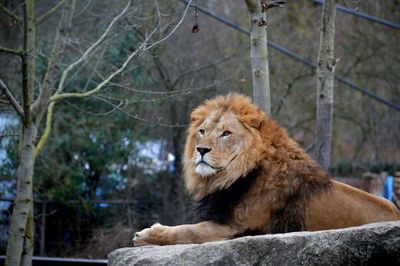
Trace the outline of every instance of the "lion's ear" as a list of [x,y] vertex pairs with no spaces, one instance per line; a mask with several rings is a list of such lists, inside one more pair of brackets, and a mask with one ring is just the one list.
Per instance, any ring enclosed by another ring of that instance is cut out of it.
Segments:
[[192,112],[190,118],[191,116],[191,123],[194,125],[200,125],[202,123],[205,118],[207,114],[206,110],[203,108],[199,108],[201,107],[197,108]]
[[264,112],[259,108],[258,107],[256,112],[254,112],[250,113],[243,116],[243,122],[250,126],[251,127],[258,129],[260,129],[263,119],[264,121],[265,116]]
[[247,117],[247,121],[248,125],[254,128],[259,129],[260,129],[262,121],[263,120],[262,117],[261,117],[257,115],[252,115]]

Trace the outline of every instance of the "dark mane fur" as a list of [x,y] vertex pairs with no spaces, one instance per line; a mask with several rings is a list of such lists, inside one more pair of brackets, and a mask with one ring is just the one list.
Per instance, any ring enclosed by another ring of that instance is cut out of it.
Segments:
[[[305,229],[305,202],[313,195],[327,189],[331,186],[330,178],[323,171],[316,167],[315,171],[310,171],[316,173],[321,174],[321,178],[312,180],[308,180],[305,173],[299,173],[287,178],[299,178],[301,181],[298,189],[286,197],[285,204],[278,209],[274,209],[271,213],[270,219],[264,227],[259,230],[244,231],[236,236],[250,235],[254,235],[266,233],[284,233],[297,231],[301,231]],[[234,209],[255,182],[259,172],[256,168],[246,176],[239,179],[226,189],[218,191],[206,196],[194,204],[196,217],[198,221],[212,221],[221,224],[226,224],[232,219],[232,213]]]
[[331,182],[327,179],[323,179],[318,182],[308,183],[310,182],[305,181],[301,184],[299,189],[294,193],[287,198],[286,203],[283,208],[278,209],[271,213],[269,224],[268,233],[285,233],[292,232],[301,231],[305,230],[305,208],[306,202],[311,196],[316,194],[327,189],[331,186]]
[[242,177],[235,181],[232,185],[227,188],[223,190],[218,191],[206,196],[199,201],[195,202],[194,207],[196,218],[199,221],[212,221],[221,224],[226,224],[232,217],[232,213],[234,208],[240,201],[243,195],[248,191],[251,186],[255,181],[257,177],[258,169],[254,169],[244,177]]

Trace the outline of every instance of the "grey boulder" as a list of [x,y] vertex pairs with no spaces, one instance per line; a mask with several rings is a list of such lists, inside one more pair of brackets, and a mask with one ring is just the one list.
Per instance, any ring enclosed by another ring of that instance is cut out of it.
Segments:
[[118,249],[109,254],[108,265],[113,266],[148,265],[233,265],[354,265],[400,265],[400,222],[382,222],[344,229],[313,232],[300,232],[281,234],[243,237],[226,241],[211,242],[202,244],[194,244],[163,246],[149,246]]

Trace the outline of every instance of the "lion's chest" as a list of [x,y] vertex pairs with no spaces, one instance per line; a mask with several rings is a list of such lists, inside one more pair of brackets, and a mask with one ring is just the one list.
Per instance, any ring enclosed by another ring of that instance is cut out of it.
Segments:
[[232,218],[235,207],[238,205],[242,198],[249,190],[254,184],[257,178],[258,169],[255,169],[248,174],[244,177],[239,178],[229,187],[223,190],[218,191],[208,195],[203,198],[195,203],[194,205],[196,217],[198,221],[212,221],[221,224],[227,224]]

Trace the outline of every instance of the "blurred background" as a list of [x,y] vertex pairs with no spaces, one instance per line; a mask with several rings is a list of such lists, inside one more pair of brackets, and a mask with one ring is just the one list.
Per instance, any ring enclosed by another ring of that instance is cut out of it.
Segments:
[[[238,30],[228,26],[201,12],[195,22],[194,10],[190,8],[179,27],[186,5],[179,0],[159,0],[155,1],[134,1],[130,10],[115,25],[107,37],[86,62],[73,71],[65,87],[65,92],[82,92],[91,90],[104,80],[109,73],[116,70],[143,42],[150,33],[162,42],[136,55],[126,69],[98,93],[89,97],[61,100],[54,110],[53,127],[48,142],[36,160],[34,176],[35,226],[35,254],[45,256],[61,256],[95,258],[104,258],[114,248],[131,245],[132,233],[156,222],[169,225],[192,221],[190,198],[186,195],[181,174],[181,163],[185,134],[191,110],[205,99],[229,92],[238,92],[251,96],[252,90],[249,37]],[[385,177],[400,170],[400,112],[336,81],[330,175],[376,194],[381,194]],[[400,30],[343,12],[337,12],[335,54],[338,59],[336,74],[394,103],[400,103],[400,69]],[[269,55],[272,108],[272,115],[306,151],[312,154],[315,133],[316,93],[316,76],[313,68],[269,46]],[[311,0],[287,1],[286,7],[268,11],[268,40],[315,63],[318,55],[319,33],[322,6]],[[20,121],[11,108],[1,100],[0,111],[0,255],[5,253],[8,226],[15,194],[15,178],[18,161],[18,140]],[[125,7],[127,1],[77,0],[72,26],[72,30],[61,69],[80,57],[87,48],[98,39],[111,20]],[[43,78],[49,60],[60,10],[37,27],[35,76],[39,83]],[[199,0],[197,5],[248,31],[249,19],[244,0]],[[339,5],[396,23],[400,23],[400,2],[396,0],[379,1],[367,0],[340,0]],[[0,76],[19,99],[21,82],[20,61],[9,55],[0,52]],[[14,25],[11,18],[0,13],[0,46],[20,48],[22,33],[21,28]],[[0,0],[3,5],[17,11],[23,0]],[[56,1],[37,1],[37,14],[47,10]],[[199,32],[194,34],[191,30],[196,22],[199,26]],[[44,125],[40,126],[39,135],[43,132]]]

